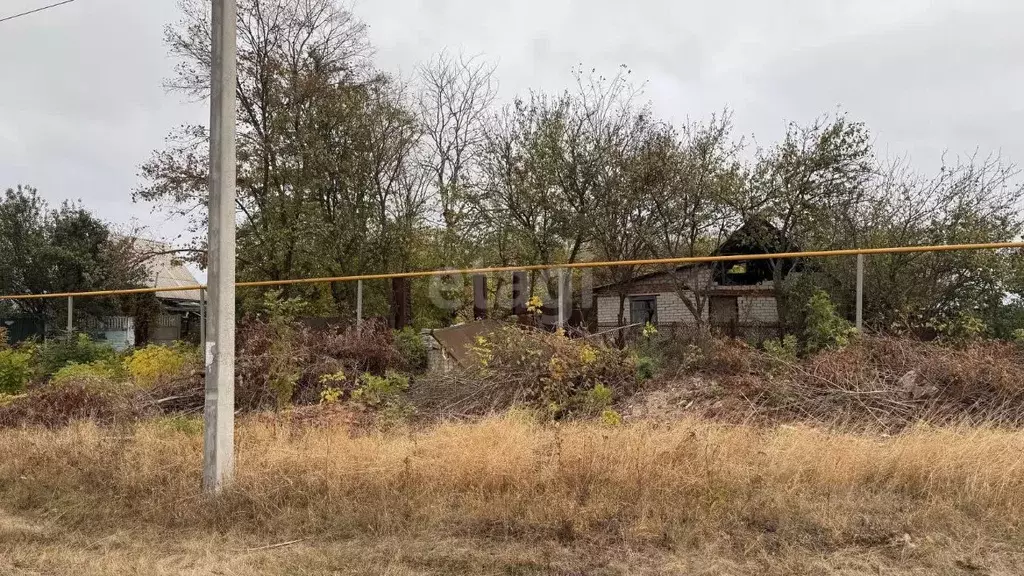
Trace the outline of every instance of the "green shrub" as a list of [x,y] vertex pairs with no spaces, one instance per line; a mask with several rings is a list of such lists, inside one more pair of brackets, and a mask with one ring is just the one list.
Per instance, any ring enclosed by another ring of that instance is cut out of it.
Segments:
[[143,388],[151,388],[162,380],[175,377],[183,372],[191,357],[195,355],[191,350],[180,347],[169,347],[154,345],[149,345],[143,348],[136,350],[124,359],[123,366],[136,385]]
[[635,359],[635,363],[638,379],[641,381],[646,381],[653,378],[657,370],[657,361],[653,358],[649,356],[640,356]]
[[806,304],[805,337],[805,349],[807,353],[815,353],[823,350],[844,348],[856,334],[856,330],[851,323],[837,313],[834,305],[829,296],[825,291],[818,289],[812,295]]
[[601,414],[610,408],[613,400],[613,391],[608,387],[601,383],[596,383],[594,388],[586,392],[584,396],[584,411],[588,414]]
[[31,378],[32,372],[31,362],[32,358],[31,353],[8,348],[0,351],[0,394],[17,394],[23,391]]
[[798,340],[793,334],[787,334],[781,340],[775,339],[766,340],[763,344],[765,352],[774,360],[780,363],[792,363],[797,360],[798,350]]
[[958,345],[967,344],[981,339],[987,331],[987,326],[984,321],[971,312],[961,311],[950,320],[938,323],[935,327],[942,341]]
[[280,289],[266,292],[264,299],[264,306],[271,335],[268,352],[269,360],[269,385],[276,397],[277,410],[281,410],[290,404],[295,393],[296,385],[301,375],[301,367],[297,358],[300,339],[300,334],[294,320],[305,311],[306,303],[297,298],[282,299]]
[[70,364],[60,369],[51,376],[50,383],[57,385],[80,379],[105,380],[113,382],[123,381],[127,376],[126,372],[116,360],[100,360],[87,364]]
[[50,377],[62,368],[71,364],[91,364],[97,361],[111,361],[115,359],[116,353],[112,347],[105,343],[93,342],[86,334],[78,334],[77,337],[65,340],[52,340],[38,346],[36,353],[36,359],[42,377]]
[[407,376],[393,371],[389,371],[383,376],[376,376],[365,372],[360,378],[360,384],[354,391],[352,395],[353,400],[360,402],[368,406],[379,408],[388,405],[398,403],[402,395],[409,389],[409,380]]
[[376,376],[365,372],[359,379],[360,385],[352,392],[352,400],[374,409],[377,416],[377,425],[387,429],[401,422],[414,413],[414,408],[405,395],[409,387],[409,378],[405,375],[389,370],[384,376]]
[[411,327],[407,327],[395,332],[394,337],[394,343],[398,351],[405,369],[410,372],[422,372],[427,368],[428,360],[428,350],[420,333]]
[[798,359],[799,345],[796,336],[787,333],[782,339],[772,339],[766,340],[763,344],[764,351],[767,357],[768,362],[764,369],[767,375],[773,375],[783,371],[797,363]]
[[622,417],[620,413],[615,410],[609,408],[604,410],[601,414],[601,419],[604,424],[610,426],[617,426],[622,424]]
[[344,388],[347,378],[343,370],[332,374],[325,374],[320,377],[319,381],[322,386],[320,393],[320,404],[333,404],[339,401],[344,394]]

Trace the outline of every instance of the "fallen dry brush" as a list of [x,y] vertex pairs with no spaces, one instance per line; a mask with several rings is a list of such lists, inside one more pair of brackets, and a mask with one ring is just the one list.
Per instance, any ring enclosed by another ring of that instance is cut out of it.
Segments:
[[284,355],[295,371],[295,389],[291,400],[300,405],[319,402],[323,376],[341,372],[347,375],[346,386],[354,386],[358,376],[365,372],[380,375],[391,369],[402,368],[403,359],[395,345],[394,334],[383,322],[369,321],[359,327],[333,327],[313,329],[300,324],[294,324],[294,342],[286,350],[277,350],[272,345],[276,337],[269,322],[256,319],[250,321],[239,329],[236,371],[236,404],[242,409],[251,411],[272,408],[277,401],[270,381],[273,373],[272,365],[282,360],[279,356]]
[[[871,337],[840,350],[827,351],[802,359],[776,357],[739,342],[717,341],[704,344],[693,363],[702,389],[693,390],[693,397],[717,408],[709,413],[732,421],[752,419],[767,422],[805,422],[829,426],[848,425],[895,431],[922,421],[934,424],[983,424],[1016,427],[1024,424],[1024,378],[1018,369],[1024,362],[1024,346],[1003,342],[983,342],[957,347],[897,338]],[[684,374],[675,374],[676,379],[689,377]]]
[[419,379],[411,391],[413,402],[427,415],[444,418],[484,415],[502,411],[517,405],[540,409],[554,417],[593,415],[605,406],[594,400],[594,390],[605,394],[609,405],[614,398],[627,398],[637,390],[642,380],[637,365],[637,358],[629,352],[528,327],[505,326],[479,340],[472,346],[467,363],[449,372],[434,373]]
[[22,396],[8,400],[0,406],[0,428],[6,428],[27,426],[62,427],[76,421],[86,420],[105,425],[115,425],[131,423],[153,413],[151,404],[136,391],[125,385],[116,385],[104,379],[78,378],[61,384],[41,386],[31,389]]

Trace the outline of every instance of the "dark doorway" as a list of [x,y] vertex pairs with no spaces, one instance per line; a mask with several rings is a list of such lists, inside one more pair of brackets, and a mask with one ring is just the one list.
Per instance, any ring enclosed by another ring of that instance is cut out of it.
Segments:
[[709,303],[710,324],[714,328],[729,336],[736,337],[738,326],[738,297],[734,296],[711,296]]

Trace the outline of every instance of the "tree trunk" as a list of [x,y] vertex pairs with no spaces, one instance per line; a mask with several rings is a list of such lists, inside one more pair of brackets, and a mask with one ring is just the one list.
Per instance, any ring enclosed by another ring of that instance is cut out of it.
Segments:
[[618,323],[619,330],[617,332],[616,341],[618,348],[624,348],[626,340],[625,335],[626,330],[623,328],[626,324],[625,317],[625,305],[627,297],[626,293],[619,293],[619,300]]
[[788,296],[785,289],[782,262],[773,261],[773,282],[780,333],[785,334],[789,332],[789,307]]

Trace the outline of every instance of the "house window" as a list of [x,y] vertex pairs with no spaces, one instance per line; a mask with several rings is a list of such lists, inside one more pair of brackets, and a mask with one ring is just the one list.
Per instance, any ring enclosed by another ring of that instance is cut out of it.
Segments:
[[630,296],[630,324],[645,324],[646,323],[657,324],[657,300],[656,296]]

